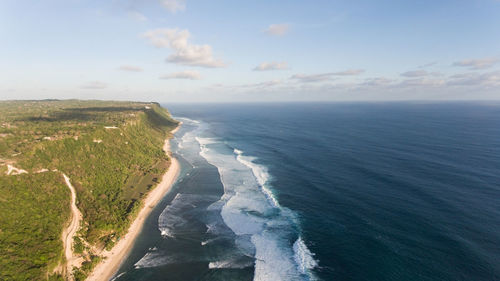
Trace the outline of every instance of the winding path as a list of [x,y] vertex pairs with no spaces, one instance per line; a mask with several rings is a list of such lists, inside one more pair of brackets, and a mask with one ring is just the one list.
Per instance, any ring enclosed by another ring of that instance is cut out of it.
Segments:
[[66,275],[68,280],[74,280],[72,273],[72,268],[79,265],[79,257],[75,256],[73,250],[73,245],[74,237],[79,228],[82,219],[82,215],[76,205],[76,192],[70,181],[69,177],[63,173],[66,185],[67,185],[71,192],[71,208],[72,216],[71,221],[68,227],[64,229],[62,235],[64,251],[66,259]]

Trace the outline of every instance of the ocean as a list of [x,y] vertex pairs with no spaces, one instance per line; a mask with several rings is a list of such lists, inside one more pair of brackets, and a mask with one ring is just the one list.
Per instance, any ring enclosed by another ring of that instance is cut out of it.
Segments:
[[475,102],[427,103],[414,103],[193,104],[164,104],[183,125],[172,141],[172,148],[182,167],[181,175],[172,190],[152,212],[130,255],[123,263],[115,280],[404,280],[500,280],[500,104]]

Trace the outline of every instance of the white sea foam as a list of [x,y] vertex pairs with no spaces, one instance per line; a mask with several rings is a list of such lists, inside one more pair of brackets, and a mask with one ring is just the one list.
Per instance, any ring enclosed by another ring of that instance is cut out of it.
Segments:
[[[214,138],[196,137],[200,147],[199,154],[218,169],[220,177],[224,187],[224,194],[219,201],[222,205],[221,214],[225,224],[239,237],[237,245],[245,252],[255,256],[255,269],[254,280],[307,280],[311,279],[310,269],[314,268],[312,254],[307,248],[305,244],[297,242],[293,245],[289,242],[292,236],[297,237],[295,225],[296,221],[294,212],[280,206],[269,185],[270,176],[266,167],[254,162],[256,158],[244,155],[243,151],[235,149],[229,153],[224,143]],[[226,261],[214,261],[210,266],[219,268],[227,265]]]
[[197,261],[198,262],[203,261],[203,258],[201,256],[197,256],[189,255],[185,253],[181,252],[167,252],[159,250],[150,251],[145,254],[139,261],[134,264],[135,269],[144,268],[150,268],[164,266],[164,265],[182,263]]
[[175,238],[175,236],[170,229],[168,229],[165,228],[160,230],[161,231],[161,235],[165,237]]
[[211,262],[209,264],[209,268],[212,269],[229,268],[233,268],[240,269],[252,266],[254,264],[251,262],[243,262],[236,260],[225,260],[221,261],[217,261]]
[[185,117],[181,117],[173,116],[174,119],[181,121],[185,123],[201,124],[200,123],[200,121],[193,119],[192,119]]
[[214,239],[209,239],[201,242],[202,247],[203,246],[213,242],[217,240],[219,238],[212,238]]
[[115,281],[116,280],[125,274],[127,272],[123,272],[119,274],[112,278],[110,281]]
[[189,142],[192,137],[190,133],[187,133],[182,136],[180,144],[182,143]]
[[171,258],[160,253],[154,252],[148,252],[137,262],[133,265],[136,269],[143,268],[149,268],[161,266],[168,264],[172,262]]
[[190,207],[193,200],[192,195],[186,194],[178,193],[172,201],[162,212],[158,219],[158,224],[161,235],[173,238],[175,237],[175,231],[179,231],[179,228],[185,225],[188,222],[178,214],[183,210]]
[[158,228],[160,231],[162,236],[174,238],[180,236],[184,236],[193,230],[191,225],[196,222],[191,219],[186,219],[185,215],[196,210],[199,204],[207,204],[216,200],[220,197],[212,195],[205,195],[182,193],[178,193],[171,202],[167,205],[158,218]]
[[266,281],[270,280],[277,281],[300,280],[303,279],[301,275],[297,270],[296,264],[291,256],[289,249],[284,249],[279,237],[262,233],[264,234],[257,234],[252,236],[252,242],[256,245],[254,281]]
[[213,138],[207,138],[195,137],[196,140],[203,146],[205,146],[209,144],[214,144],[218,142],[217,139]]
[[209,264],[209,268],[211,269],[218,268],[231,268],[231,261],[218,261],[214,262],[210,262]]
[[234,149],[235,154],[237,154],[237,160],[252,170],[253,173],[262,189],[262,190],[275,207],[280,207],[278,201],[272,192],[268,187],[267,184],[269,180],[270,176],[266,168],[262,165],[255,164],[253,161],[255,158],[244,156],[242,150]]
[[303,240],[300,236],[296,241],[293,246],[294,252],[294,258],[298,266],[299,271],[304,274],[308,274],[310,270],[318,266],[317,262],[314,258],[314,254],[308,249]]
[[217,225],[214,223],[210,224],[208,224],[206,225],[207,229],[206,233],[207,232],[208,233],[217,234]]

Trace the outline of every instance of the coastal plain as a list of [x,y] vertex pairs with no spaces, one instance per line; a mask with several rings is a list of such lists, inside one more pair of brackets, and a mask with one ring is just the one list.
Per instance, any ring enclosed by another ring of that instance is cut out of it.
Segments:
[[[41,101],[0,101],[0,269],[0,280],[85,280],[97,264],[111,260],[109,254],[121,240],[131,242],[127,231],[137,223],[136,230],[140,230],[140,224],[134,219],[148,214],[142,211],[158,201],[175,180],[176,169],[169,169],[175,161],[168,153],[168,139],[178,124],[166,109],[153,102],[133,102],[61,100],[45,100]],[[72,210],[72,187],[76,193],[74,204],[81,214],[81,220],[75,220],[75,214]],[[74,226],[77,225],[69,239],[64,238],[63,232]]]

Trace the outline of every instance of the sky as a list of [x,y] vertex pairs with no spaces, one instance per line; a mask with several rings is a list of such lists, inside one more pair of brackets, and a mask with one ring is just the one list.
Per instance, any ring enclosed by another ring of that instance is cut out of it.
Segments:
[[345,0],[256,0],[252,1],[200,0],[46,0],[42,1],[0,0],[0,99],[41,99],[52,98],[106,99],[172,102],[269,102],[292,101],[371,101],[404,100],[500,100],[500,0]]

